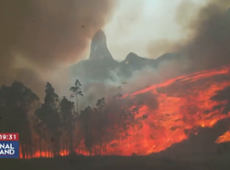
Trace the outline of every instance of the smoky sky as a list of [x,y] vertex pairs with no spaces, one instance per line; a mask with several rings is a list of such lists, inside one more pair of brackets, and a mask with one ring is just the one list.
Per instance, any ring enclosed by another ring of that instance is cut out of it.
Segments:
[[190,73],[203,70],[216,68],[221,66],[230,64],[230,50],[229,46],[230,42],[230,1],[226,0],[214,1],[216,0],[209,0],[204,6],[200,7],[198,11],[194,13],[189,21],[185,19],[187,17],[182,17],[186,10],[192,4],[183,2],[179,7],[175,16],[175,19],[180,26],[184,29],[189,33],[182,39],[177,41],[163,40],[158,41],[154,42],[150,42],[148,49],[149,53],[159,50],[161,51],[164,49],[166,53],[173,53],[177,54],[176,59],[172,54],[171,57],[174,60],[165,60],[160,63],[157,69],[157,73],[162,74],[162,69],[164,73],[169,73],[171,78],[173,77]]
[[62,0],[2,0],[0,7],[0,19],[1,23],[0,34],[0,84],[7,84],[15,80],[21,81],[33,89],[37,92],[40,92],[44,90],[44,84],[54,70],[75,62],[78,61],[84,51],[88,46],[90,40],[95,32],[103,27],[110,18],[116,3],[114,0],[70,0],[66,1]]
[[193,65],[194,67],[198,67],[198,69],[202,69],[204,66],[208,68],[226,64],[230,64],[230,51],[229,47],[230,41],[230,31],[229,33],[230,27],[230,2],[222,0],[220,1],[213,1],[200,11],[198,16],[190,26],[191,28],[196,30],[195,37],[191,43],[190,43],[186,49],[185,55],[187,55],[189,59],[195,61]]
[[230,27],[230,1],[224,0],[217,1],[211,0],[205,7],[201,8],[197,15],[192,19],[190,23],[187,24],[185,28],[191,30],[189,38],[186,43],[183,44],[180,52],[182,60],[183,61],[187,60],[187,64],[188,62],[191,70],[202,70],[228,64],[230,63],[230,50],[229,46],[230,42],[230,31],[229,33]]
[[[117,1],[113,0],[70,0],[66,1],[62,0],[2,0],[0,7],[0,19],[1,23],[0,34],[0,84],[6,84],[10,83],[14,80],[22,81],[27,86],[39,94],[44,92],[44,88],[45,82],[50,81],[53,73],[71,64],[80,60],[85,50],[89,45],[94,34],[98,29],[102,29],[110,20],[116,10]],[[211,0],[196,13],[190,21],[185,21],[181,17],[190,4],[184,3],[178,10],[175,18],[184,29],[188,29],[190,33],[184,40],[176,42],[168,42],[164,40],[149,45],[149,51],[162,48],[167,54],[167,46],[179,53],[177,63],[166,64],[167,69],[162,63],[156,71],[155,69],[155,74],[161,70],[169,69],[171,64],[172,70],[169,74],[182,74],[185,69],[195,71],[230,63],[230,50],[229,46],[230,42],[230,10],[228,10],[230,3],[226,0],[221,0],[217,1]],[[61,75],[56,78],[56,83],[64,86],[68,75],[61,76]]]

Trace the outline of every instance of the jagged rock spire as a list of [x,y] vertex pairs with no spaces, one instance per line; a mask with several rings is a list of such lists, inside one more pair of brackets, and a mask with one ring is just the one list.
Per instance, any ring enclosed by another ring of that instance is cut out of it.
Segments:
[[90,56],[89,59],[112,59],[113,61],[113,58],[109,51],[107,47],[106,41],[106,37],[103,31],[101,29],[97,31],[92,39],[91,46]]

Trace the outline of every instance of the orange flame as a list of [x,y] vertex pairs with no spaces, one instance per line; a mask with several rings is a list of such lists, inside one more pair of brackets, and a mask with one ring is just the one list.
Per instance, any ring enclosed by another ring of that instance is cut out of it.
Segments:
[[[147,95],[152,97],[148,103],[128,106],[130,111],[138,107],[138,114],[135,115],[135,119],[140,121],[138,123],[135,121],[130,125],[125,132],[119,132],[119,136],[116,136],[113,140],[103,141],[102,146],[101,155],[131,155],[134,153],[140,155],[145,155],[164,150],[172,145],[172,144],[180,142],[188,138],[188,134],[185,133],[186,130],[190,130],[199,127],[213,127],[217,121],[229,117],[230,113],[226,114],[220,114],[221,110],[212,110],[213,107],[219,104],[225,104],[227,101],[220,102],[209,99],[216,94],[216,92],[230,86],[230,80],[226,79],[218,80],[217,82],[217,77],[229,76],[229,67],[223,67],[222,69],[216,70],[209,70],[175,78],[162,83],[154,85],[131,94],[126,94],[120,99],[122,103],[127,103],[126,100],[130,103],[135,103],[138,99],[142,100],[141,95],[149,94]],[[52,152],[48,153],[44,151],[37,151],[30,157],[53,157]],[[230,141],[230,132],[228,131],[217,139],[217,143],[228,141]],[[89,155],[89,152],[81,144],[81,154],[85,155]],[[69,155],[68,149],[60,151],[61,156]],[[74,150],[79,153],[79,148]],[[83,138],[81,142],[82,144],[84,142]],[[203,114],[208,111],[208,114]],[[93,146],[96,148],[100,146]],[[92,153],[93,156],[96,153]]]

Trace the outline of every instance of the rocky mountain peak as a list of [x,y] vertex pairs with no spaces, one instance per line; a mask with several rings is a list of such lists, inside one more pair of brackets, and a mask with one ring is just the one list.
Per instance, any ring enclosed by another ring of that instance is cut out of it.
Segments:
[[130,52],[126,57],[124,61],[127,63],[133,63],[140,62],[146,60],[148,60],[144,58],[139,56],[136,54],[132,52]]
[[107,46],[105,33],[100,29],[101,30],[98,30],[95,34],[92,39],[90,52],[90,56],[89,59],[91,60],[93,60],[98,59],[96,60],[104,59],[108,59],[113,60],[113,58],[108,49]]
[[99,29],[94,35],[92,39],[92,42],[96,42],[103,41],[105,44],[106,42],[106,36],[104,32],[102,31],[104,30]]
[[132,52],[130,52],[126,57],[125,61],[126,60],[131,60],[135,59],[140,58],[138,55]]

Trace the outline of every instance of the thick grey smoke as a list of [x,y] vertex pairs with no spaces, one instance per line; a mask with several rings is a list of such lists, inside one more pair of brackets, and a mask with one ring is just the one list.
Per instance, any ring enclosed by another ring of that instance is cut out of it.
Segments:
[[193,37],[190,41],[186,46],[184,50],[182,50],[182,56],[184,56],[192,62],[191,68],[200,70],[210,68],[217,67],[221,65],[230,64],[230,51],[229,47],[230,41],[230,31],[229,33],[230,27],[230,1],[224,0],[216,1],[212,0],[212,1],[199,11],[199,12],[195,19],[187,26],[194,31]]
[[[116,1],[112,0],[70,0],[66,1],[62,0],[2,0],[0,7],[0,19],[1,23],[0,34],[0,84],[5,84],[10,83],[14,80],[18,80],[21,81],[34,90],[39,96],[43,93],[45,82],[49,81],[55,71],[77,61],[88,46],[90,39],[97,30],[103,27],[110,18],[111,15],[115,6]],[[58,83],[67,80],[59,76]]]
[[229,33],[230,25],[230,1],[226,0],[214,1],[216,0],[210,0],[205,6],[201,8],[197,14],[193,15],[193,17],[190,21],[184,20],[185,9],[190,7],[191,3],[182,2],[181,6],[179,6],[177,14],[175,18],[178,24],[180,24],[183,29],[189,30],[189,35],[184,39],[177,42],[172,42],[164,40],[150,44],[149,50],[150,52],[156,49],[168,49],[171,50],[166,52],[178,52],[178,60],[176,65],[175,70],[181,70],[180,72],[194,71],[206,69],[216,67],[230,63],[230,51],[229,47],[230,39],[230,31]]
[[149,45],[149,53],[158,50],[162,51],[164,49],[165,53],[169,53],[171,52],[176,53],[177,57],[173,56],[171,61],[169,60],[164,60],[161,64],[155,71],[160,71],[161,77],[164,77],[164,73],[162,76],[162,71],[166,74],[172,77],[191,72],[208,69],[230,64],[230,50],[229,46],[230,42],[230,0],[223,0],[217,1],[213,0],[209,0],[206,5],[202,6],[198,12],[194,14],[192,18],[188,21],[186,16],[186,12],[188,8],[193,8],[194,4],[189,1],[182,1],[178,9],[176,14],[175,19],[180,26],[184,29],[188,30],[189,34],[183,39],[175,42],[164,40],[153,42]]
[[[175,19],[182,28],[188,30],[189,34],[186,38],[177,42],[165,40],[158,41],[154,41],[149,44],[149,53],[153,52],[154,54],[158,51],[162,51],[164,49],[165,53],[175,53],[173,54],[168,54],[166,58],[162,57],[158,59],[161,61],[157,68],[153,69],[149,69],[148,74],[146,74],[146,68],[142,70],[137,73],[141,76],[137,76],[137,74],[133,74],[132,78],[138,84],[137,82],[141,82],[141,84],[148,82],[149,84],[163,81],[169,78],[197,71],[218,67],[222,65],[226,65],[230,64],[230,50],[229,46],[230,42],[230,8],[230,1],[224,0],[218,1],[210,0],[207,4],[200,9],[197,14],[193,15],[193,17],[189,22],[183,17],[185,13],[185,9],[191,7],[191,1],[185,2],[183,1],[179,7]],[[133,85],[132,88],[137,85]]]

